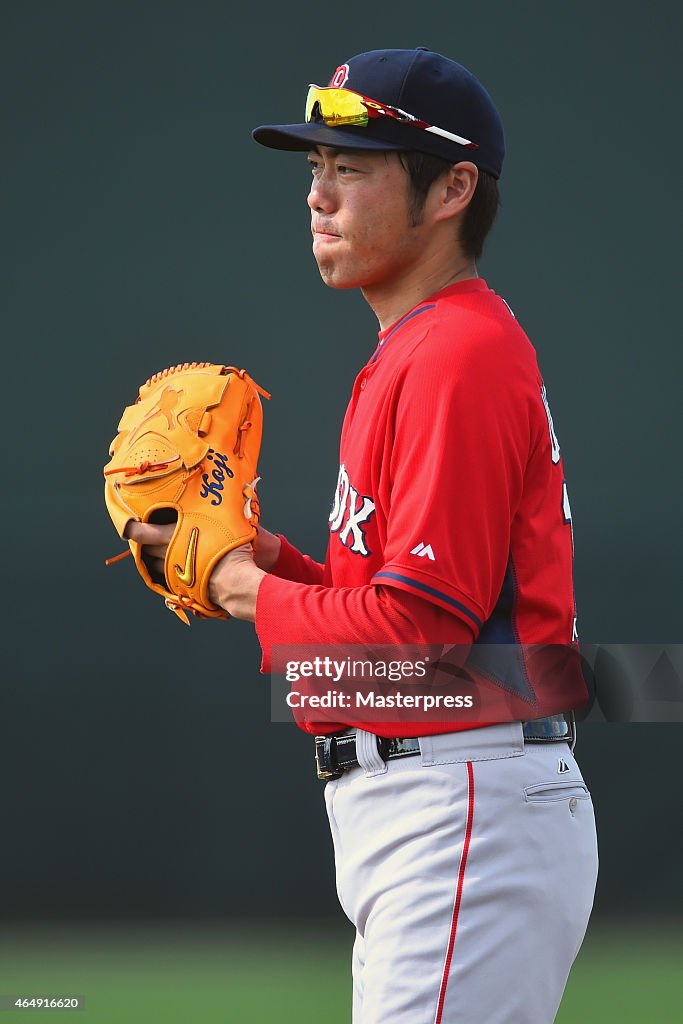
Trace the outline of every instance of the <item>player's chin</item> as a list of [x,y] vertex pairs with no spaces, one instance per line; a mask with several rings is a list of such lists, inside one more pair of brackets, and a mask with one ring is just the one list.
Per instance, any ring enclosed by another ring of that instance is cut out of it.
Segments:
[[320,275],[324,283],[329,287],[337,289],[350,289],[363,287],[364,279],[358,273],[354,273],[351,269],[340,264],[341,263],[319,258],[314,252]]
[[328,287],[339,290],[347,290],[361,287],[361,285],[348,281],[329,278],[321,272],[321,276],[324,282]]

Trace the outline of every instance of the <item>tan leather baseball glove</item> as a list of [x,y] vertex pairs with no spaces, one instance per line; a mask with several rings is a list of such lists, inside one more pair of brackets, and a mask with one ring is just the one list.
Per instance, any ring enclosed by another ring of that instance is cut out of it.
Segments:
[[229,618],[228,614],[208,599],[208,583],[213,568],[225,554],[237,546],[256,541],[259,516],[257,462],[262,438],[262,408],[259,395],[271,398],[244,370],[208,363],[184,363],[153,375],[140,389],[136,404],[126,407],[110,450],[111,459],[104,468],[106,505],[115,527],[122,538],[128,522],[177,523],[165,557],[164,578],[148,568],[140,543],[128,541],[138,571],[148,587],[163,597],[167,606],[189,625],[188,611],[199,617]]

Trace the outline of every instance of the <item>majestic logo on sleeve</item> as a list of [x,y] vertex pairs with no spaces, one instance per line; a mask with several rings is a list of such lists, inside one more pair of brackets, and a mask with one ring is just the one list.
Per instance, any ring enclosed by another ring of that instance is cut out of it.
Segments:
[[333,508],[329,517],[330,533],[338,533],[340,542],[351,551],[366,557],[371,553],[366,543],[365,528],[375,510],[375,505],[370,497],[359,495],[357,491],[351,484],[346,468],[342,463],[340,467]]
[[433,561],[435,560],[435,556],[431,544],[426,545],[421,541],[411,550],[411,554],[421,557],[426,557]]

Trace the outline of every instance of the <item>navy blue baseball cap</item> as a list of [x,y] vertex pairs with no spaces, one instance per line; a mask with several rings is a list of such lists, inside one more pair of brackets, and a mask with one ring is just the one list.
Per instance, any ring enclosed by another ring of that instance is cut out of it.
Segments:
[[[438,156],[455,163],[468,160],[497,177],[501,174],[505,148],[502,122],[490,96],[479,81],[463,66],[435,52],[420,47],[412,50],[398,49],[374,50],[354,56],[336,69],[329,83],[316,94],[322,101],[331,89],[348,90],[374,102],[366,124],[326,124],[321,103],[313,102],[307,123],[260,126],[251,133],[255,141],[270,148],[293,151],[307,151],[317,144],[331,147],[379,150],[415,150]],[[413,122],[401,118],[391,111],[412,115]],[[382,114],[382,105],[391,109]],[[427,127],[416,127],[415,121]]]

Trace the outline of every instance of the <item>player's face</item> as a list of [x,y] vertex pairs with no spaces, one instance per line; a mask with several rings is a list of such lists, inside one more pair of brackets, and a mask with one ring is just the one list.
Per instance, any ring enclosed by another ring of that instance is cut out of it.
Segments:
[[312,181],[308,201],[311,211],[311,227],[313,235],[313,252],[323,279],[330,287],[370,289],[399,284],[420,262],[424,251],[426,225],[411,225],[409,198],[409,178],[396,153],[355,150],[343,151],[320,146],[307,155],[312,172]]

